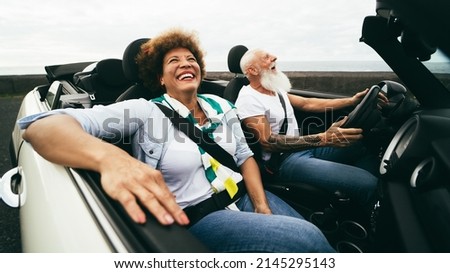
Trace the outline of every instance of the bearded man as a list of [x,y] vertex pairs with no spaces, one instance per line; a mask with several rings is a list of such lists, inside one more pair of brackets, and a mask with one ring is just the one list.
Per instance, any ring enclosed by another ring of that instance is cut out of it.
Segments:
[[[362,100],[368,89],[357,93],[353,97],[334,99],[308,98],[288,93],[292,87],[286,75],[277,69],[276,65],[277,57],[260,49],[246,51],[240,62],[241,69],[251,83],[240,90],[236,103],[238,114],[244,126],[257,140],[262,148],[261,163],[263,172],[276,173],[284,181],[305,183],[313,185],[333,193],[340,190],[365,209],[371,210],[376,200],[377,176],[369,171],[376,168],[377,158],[367,155],[367,150],[362,143],[362,128],[340,128],[346,118],[331,125],[325,132],[309,135],[299,135],[298,125],[293,109],[310,112],[323,112],[327,109],[341,109],[346,107],[355,106]],[[380,95],[380,99],[384,104],[388,100],[384,95]],[[277,162],[273,164],[275,156]]]

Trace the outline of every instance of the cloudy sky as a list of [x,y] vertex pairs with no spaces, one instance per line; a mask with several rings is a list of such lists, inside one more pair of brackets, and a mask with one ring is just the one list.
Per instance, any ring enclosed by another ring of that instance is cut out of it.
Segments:
[[381,60],[370,47],[358,41],[361,34],[362,21],[364,17],[375,13],[375,0],[216,0],[196,0],[192,1],[172,0],[80,0],[76,1],[60,0],[0,0],[0,67],[39,66],[71,62],[99,60],[105,58],[121,58],[124,49],[133,40],[143,37],[151,37],[168,28],[175,26],[198,31],[202,45],[206,52],[206,62],[215,68],[217,61],[225,64],[228,51],[232,46],[239,44],[267,49],[277,55],[280,61],[294,61]]

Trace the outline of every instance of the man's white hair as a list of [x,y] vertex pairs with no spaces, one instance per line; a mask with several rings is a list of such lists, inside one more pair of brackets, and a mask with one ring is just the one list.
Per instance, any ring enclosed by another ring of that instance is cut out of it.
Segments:
[[240,65],[241,71],[245,74],[250,65],[254,62],[256,57],[256,53],[261,52],[263,51],[260,49],[252,49],[245,52],[240,61]]
[[[265,89],[276,92],[282,91],[283,92],[288,92],[292,87],[289,78],[282,72],[277,69],[273,71],[261,70],[260,73],[260,78],[261,84]],[[260,69],[258,62],[256,62],[256,54],[262,52],[264,53],[265,51],[261,49],[253,49],[247,51],[242,57],[240,61],[240,66],[243,73],[247,75],[247,70],[252,64],[256,63],[258,69]]]

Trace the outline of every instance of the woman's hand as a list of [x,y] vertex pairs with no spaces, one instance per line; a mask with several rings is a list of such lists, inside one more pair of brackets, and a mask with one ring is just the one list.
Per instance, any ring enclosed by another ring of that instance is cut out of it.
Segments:
[[147,220],[141,206],[149,210],[157,219],[162,225],[169,225],[175,222],[181,225],[189,224],[189,220],[184,212],[176,202],[175,198],[165,184],[162,174],[157,170],[153,169],[144,163],[130,156],[124,152],[123,154],[111,156],[107,156],[100,166],[101,180],[103,188],[110,197],[120,202],[132,219],[138,223],[143,223]]
[[262,208],[255,208],[255,213],[266,214],[272,214],[272,213],[271,209],[267,206],[266,206]]

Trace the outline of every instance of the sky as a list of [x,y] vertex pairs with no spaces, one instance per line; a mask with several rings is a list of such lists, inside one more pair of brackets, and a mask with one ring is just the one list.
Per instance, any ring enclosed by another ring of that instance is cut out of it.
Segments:
[[151,37],[171,27],[179,27],[197,31],[206,56],[207,69],[226,68],[226,60],[229,49],[235,45],[242,44],[250,48],[262,48],[276,55],[279,61],[369,61],[382,59],[368,46],[360,41],[362,22],[365,16],[375,14],[375,0],[216,0],[196,0],[192,1],[170,0],[155,1],[151,0],[80,0],[76,1],[60,0],[0,0],[0,67],[36,67],[73,62],[96,61],[107,58],[121,58],[124,50],[131,41],[144,37]]

